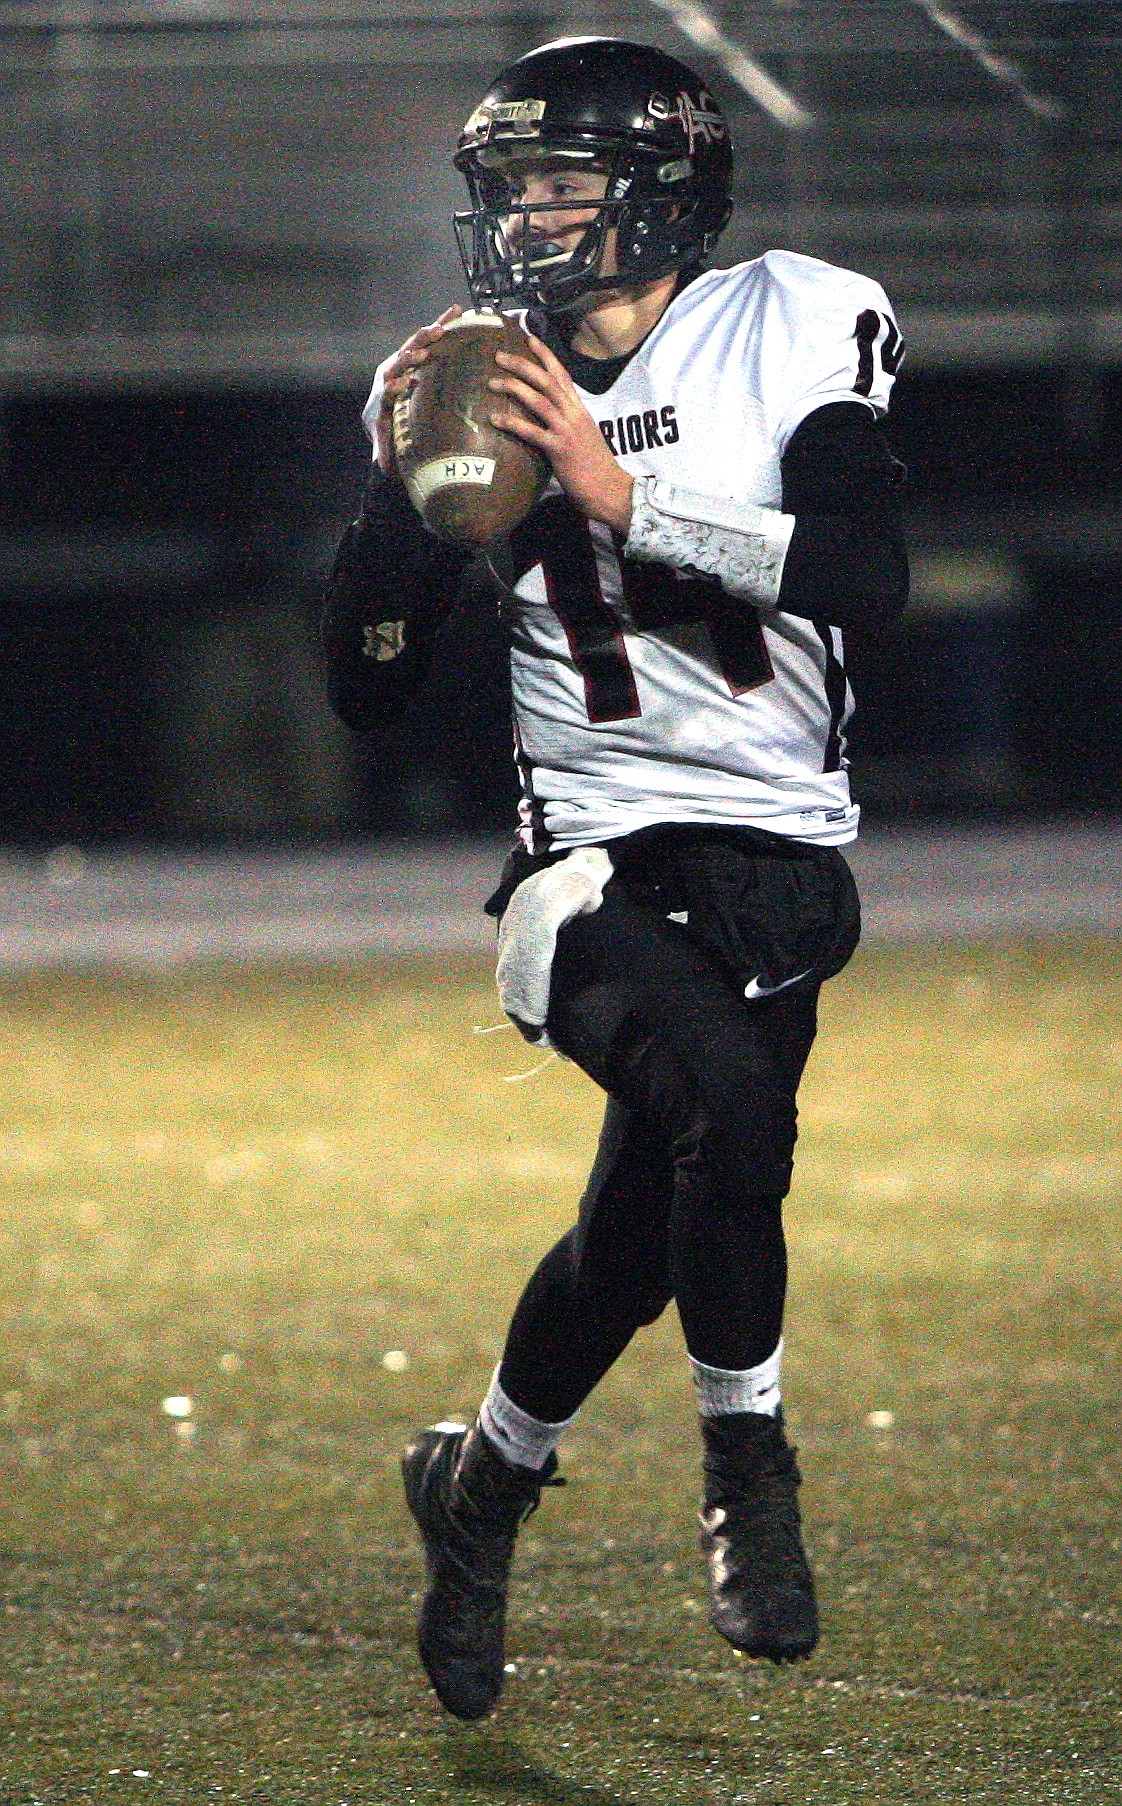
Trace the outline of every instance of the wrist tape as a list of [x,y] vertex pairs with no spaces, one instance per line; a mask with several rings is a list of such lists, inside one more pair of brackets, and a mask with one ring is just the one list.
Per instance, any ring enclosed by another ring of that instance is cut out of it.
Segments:
[[796,518],[779,511],[685,489],[667,481],[648,477],[634,480],[630,528],[624,547],[624,554],[642,561],[661,562],[684,571],[718,578],[728,593],[764,607],[776,607],[783,569]]

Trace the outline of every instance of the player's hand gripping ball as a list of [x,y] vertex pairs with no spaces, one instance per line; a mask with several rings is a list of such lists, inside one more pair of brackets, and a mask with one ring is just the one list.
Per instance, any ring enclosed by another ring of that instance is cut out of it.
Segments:
[[503,375],[494,361],[497,350],[529,354],[528,336],[514,318],[492,313],[470,312],[448,322],[418,368],[414,382],[394,401],[392,419],[394,459],[412,502],[428,526],[440,536],[477,547],[512,532],[544,490],[551,473],[547,460],[526,442],[490,423],[496,396],[488,389],[489,378]]

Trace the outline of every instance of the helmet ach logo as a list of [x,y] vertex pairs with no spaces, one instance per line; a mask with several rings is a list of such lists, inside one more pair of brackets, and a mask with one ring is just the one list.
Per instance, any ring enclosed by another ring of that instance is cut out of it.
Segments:
[[692,155],[696,139],[700,137],[707,142],[718,143],[727,138],[727,125],[707,90],[702,89],[696,104],[685,91],[678,94],[677,116],[689,138],[690,150]]
[[662,122],[677,121],[687,135],[691,152],[698,136],[709,142],[719,143],[727,138],[727,125],[709,92],[701,87],[695,100],[686,90],[680,91],[673,103],[661,92],[651,93],[647,103],[647,113],[654,119]]

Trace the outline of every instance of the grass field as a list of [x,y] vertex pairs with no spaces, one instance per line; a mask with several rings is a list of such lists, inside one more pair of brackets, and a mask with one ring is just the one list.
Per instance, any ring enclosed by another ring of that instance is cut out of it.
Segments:
[[[1045,945],[863,953],[831,988],[803,1096],[801,1151],[789,1214],[793,1266],[785,1392],[806,1479],[803,1502],[823,1600],[824,1644],[810,1663],[785,1671],[738,1660],[707,1627],[695,1527],[699,1445],[673,1313],[640,1340],[586,1408],[566,1447],[567,1491],[548,1494],[523,1539],[509,1635],[515,1670],[496,1718],[472,1730],[446,1719],[425,1686],[411,1647],[421,1563],[398,1492],[397,1455],[409,1430],[478,1402],[524,1273],[570,1218],[596,1132],[599,1097],[580,1073],[556,1063],[525,1084],[501,1082],[534,1062],[513,1033],[474,1037],[471,1025],[498,1019],[489,977],[476,966],[43,978],[3,986],[0,1445],[0,1802],[142,1801],[485,1806],[840,1806],[903,1802],[1102,1802],[1122,1797],[1119,1456],[1122,1031],[1118,946]],[[193,1400],[188,1420],[161,1411],[172,1394]]]

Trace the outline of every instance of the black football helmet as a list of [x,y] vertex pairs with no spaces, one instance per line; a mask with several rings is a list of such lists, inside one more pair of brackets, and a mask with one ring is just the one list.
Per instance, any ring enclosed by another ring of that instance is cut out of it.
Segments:
[[[684,64],[654,48],[622,40],[590,37],[558,40],[525,55],[497,77],[462,132],[453,162],[468,181],[472,209],[454,215],[457,240],[474,302],[485,307],[512,300],[562,312],[591,292],[654,278],[693,264],[709,254],[731,213],[732,146],[727,121],[704,84]],[[596,215],[571,253],[524,229],[526,215],[549,210],[521,205],[504,172],[540,159],[567,162],[605,172],[608,181],[603,201],[578,205],[595,207]],[[604,276],[600,270],[607,234],[615,226],[617,275]]]

